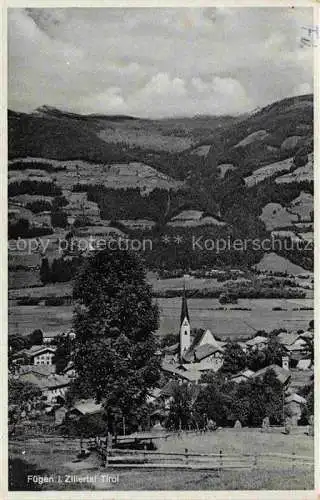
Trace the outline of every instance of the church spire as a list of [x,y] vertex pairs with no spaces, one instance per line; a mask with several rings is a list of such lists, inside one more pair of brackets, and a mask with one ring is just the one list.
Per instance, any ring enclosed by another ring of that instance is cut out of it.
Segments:
[[182,300],[181,314],[180,321],[180,362],[183,362],[183,357],[185,353],[189,350],[191,343],[191,339],[190,334],[191,332],[189,315],[187,302],[185,290],[185,286],[184,285]]
[[188,310],[187,300],[185,290],[185,284],[183,290],[182,303],[180,321],[180,327],[186,317],[187,319],[190,324],[190,320]]

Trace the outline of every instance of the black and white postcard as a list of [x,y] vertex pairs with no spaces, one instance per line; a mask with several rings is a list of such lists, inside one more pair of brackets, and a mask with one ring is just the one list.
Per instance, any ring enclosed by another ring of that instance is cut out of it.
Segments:
[[8,266],[8,333],[3,329],[8,349],[4,362],[8,386],[7,422],[8,494],[35,499],[55,494],[64,498],[83,498],[99,493],[105,498],[157,495],[161,498],[218,498],[224,493],[235,500],[245,490],[250,498],[273,498],[274,490],[283,498],[316,498],[314,454],[317,418],[315,410],[314,201],[314,164],[317,152],[314,136],[316,54],[320,45],[319,4],[186,6],[80,6],[56,2],[56,6],[7,6],[7,154],[2,163],[7,192]]

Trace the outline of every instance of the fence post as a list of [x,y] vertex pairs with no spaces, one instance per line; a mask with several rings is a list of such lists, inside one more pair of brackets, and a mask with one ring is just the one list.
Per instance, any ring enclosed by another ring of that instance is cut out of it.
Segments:
[[220,465],[222,468],[223,464],[223,452],[221,449],[219,453],[220,457]]
[[105,467],[108,467],[108,446],[106,447],[105,456]]
[[188,450],[189,449],[185,448],[185,454],[186,464],[188,464]]
[[256,455],[254,455],[254,467],[257,467],[258,463],[258,456]]
[[295,452],[293,452],[292,455],[292,468],[294,471],[295,465]]

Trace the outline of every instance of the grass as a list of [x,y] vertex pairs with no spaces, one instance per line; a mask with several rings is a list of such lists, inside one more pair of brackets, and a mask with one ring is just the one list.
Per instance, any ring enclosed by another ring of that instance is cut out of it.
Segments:
[[119,474],[119,485],[113,484],[107,485],[101,481],[97,481],[96,489],[102,489],[133,490],[214,490],[308,490],[313,489],[313,470],[304,468],[296,470],[286,469],[279,471],[276,470],[268,471],[264,469],[258,469],[247,471],[236,470],[228,471],[222,471],[219,476],[216,472],[205,472],[188,470],[184,471],[174,471],[152,470],[151,474],[147,472],[131,471],[119,472],[119,470],[108,469],[108,474]]
[[[252,490],[256,489],[277,490],[300,490],[313,489],[313,467],[281,462],[280,460],[270,460],[262,466],[247,470],[223,470],[219,475],[217,471],[170,470],[161,470],[143,471],[126,469],[102,468],[99,460],[93,453],[89,459],[82,462],[73,462],[76,454],[76,446],[64,446],[61,450],[50,443],[36,441],[33,447],[23,447],[23,443],[19,444],[11,442],[9,446],[9,457],[14,458],[21,458],[21,450],[25,449],[24,459],[53,475],[73,474],[79,477],[90,476],[96,476],[95,488],[99,490]],[[204,435],[185,435],[180,439],[172,437],[162,441],[159,447],[160,451],[168,451],[183,452],[187,447],[190,451],[208,453],[217,452],[221,449],[226,453],[244,454],[285,453],[291,454],[294,450],[297,454],[313,457],[313,440],[303,434],[303,429],[299,429],[299,434],[283,435],[278,431],[265,434],[256,429],[244,429],[237,431],[230,429],[225,429]],[[119,483],[104,482],[102,476],[107,474],[119,474]],[[44,489],[62,489],[63,485],[44,485]],[[78,486],[66,485],[64,489],[78,489]],[[91,487],[84,484],[84,489]]]

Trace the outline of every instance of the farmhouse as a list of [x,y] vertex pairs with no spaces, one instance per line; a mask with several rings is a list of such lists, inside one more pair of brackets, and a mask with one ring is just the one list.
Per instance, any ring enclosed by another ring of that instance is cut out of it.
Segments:
[[260,370],[259,370],[252,375],[252,378],[260,378],[264,377],[264,376],[268,370],[272,370],[275,373],[278,380],[283,386],[287,386],[289,384],[291,376],[290,371],[279,366],[275,364],[272,364]]
[[231,381],[236,383],[247,382],[254,374],[253,370],[245,369],[240,372],[236,374],[235,374],[231,377]]
[[19,380],[31,383],[37,386],[41,391],[43,396],[48,403],[53,403],[57,402],[58,398],[64,399],[67,390],[70,383],[69,378],[63,375],[51,374],[47,376],[42,375],[32,372],[20,374]]
[[83,399],[76,402],[70,410],[66,413],[66,417],[71,419],[78,420],[81,416],[97,414],[103,411],[103,405],[100,403],[96,403],[94,399]]
[[268,338],[266,337],[261,336],[257,336],[251,339],[246,342],[247,349],[253,351],[257,350],[261,350],[265,349],[268,343]]
[[14,356],[14,360],[22,364],[45,365],[53,365],[53,360],[55,353],[55,347],[39,346],[35,345],[28,349],[24,349],[17,352]]

